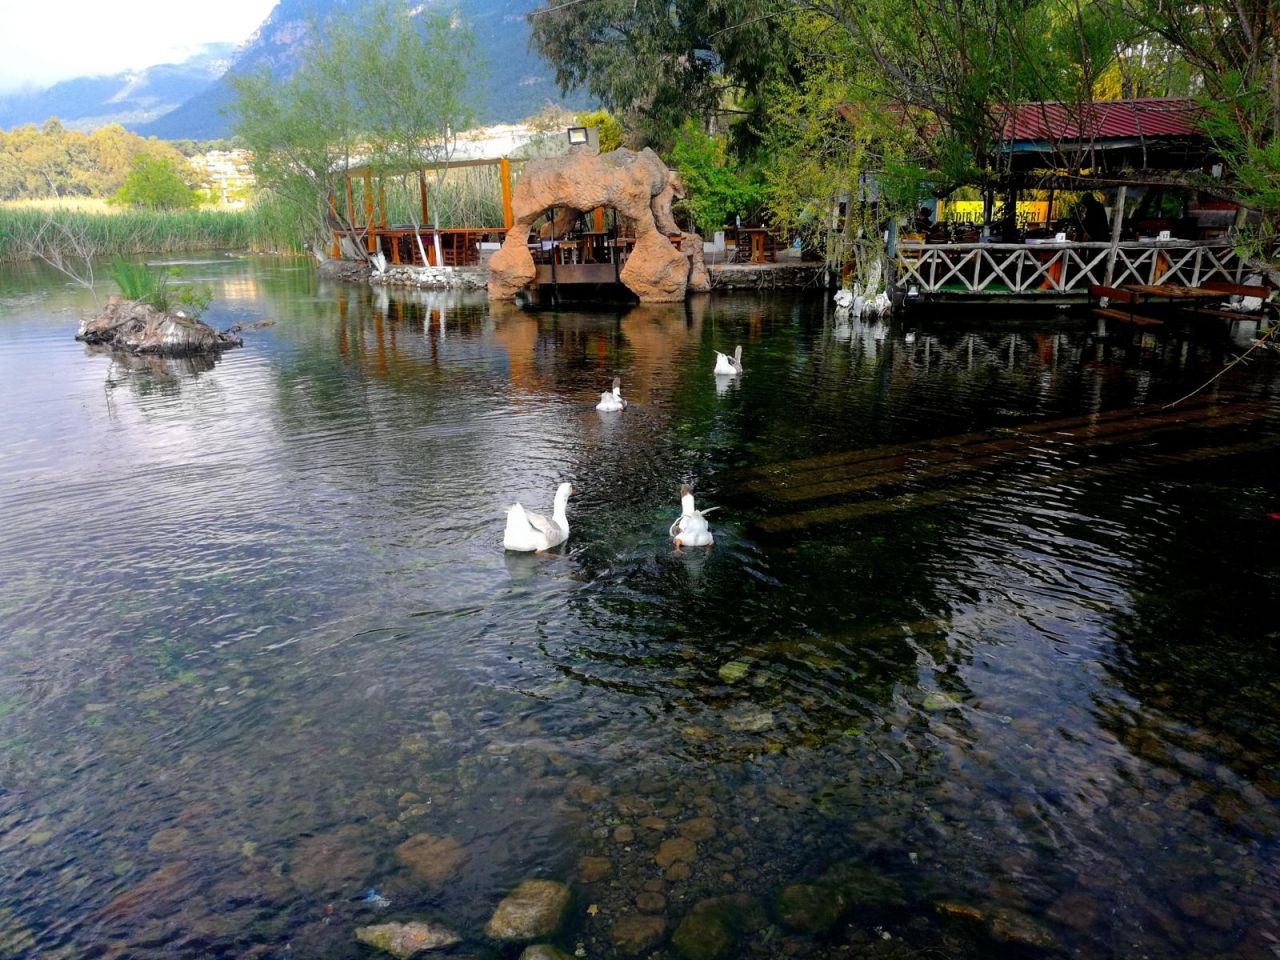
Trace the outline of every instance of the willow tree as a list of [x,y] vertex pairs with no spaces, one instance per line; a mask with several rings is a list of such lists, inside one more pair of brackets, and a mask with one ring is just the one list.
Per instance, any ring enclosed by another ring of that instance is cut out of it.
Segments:
[[422,5],[411,6],[399,0],[377,0],[310,24],[306,52],[292,76],[276,78],[267,69],[231,80],[237,96],[232,106],[234,132],[252,153],[251,165],[259,185],[296,205],[318,250],[323,248],[332,228],[357,230],[344,204],[347,171],[358,162],[381,172],[402,172],[445,163],[451,157],[457,132],[467,127],[473,115],[463,79],[475,76],[473,35],[462,23]]

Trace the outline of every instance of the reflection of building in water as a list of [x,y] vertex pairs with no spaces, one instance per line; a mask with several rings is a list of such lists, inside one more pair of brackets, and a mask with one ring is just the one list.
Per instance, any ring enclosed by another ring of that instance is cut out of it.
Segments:
[[250,276],[229,278],[219,283],[219,292],[220,298],[235,301],[258,301],[264,297],[255,279]]

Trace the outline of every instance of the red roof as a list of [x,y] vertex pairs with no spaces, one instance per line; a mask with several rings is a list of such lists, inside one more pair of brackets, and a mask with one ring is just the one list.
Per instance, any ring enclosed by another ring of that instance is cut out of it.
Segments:
[[1004,125],[1005,141],[1029,140],[1034,141],[1090,141],[1106,139],[1203,136],[1199,123],[1203,110],[1190,98],[1143,98],[1111,101],[1094,101],[1078,105],[1050,102],[1032,102],[1019,104]]

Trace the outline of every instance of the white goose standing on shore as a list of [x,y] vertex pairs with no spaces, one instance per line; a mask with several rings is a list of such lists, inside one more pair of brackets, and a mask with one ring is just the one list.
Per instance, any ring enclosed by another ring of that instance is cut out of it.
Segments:
[[681,485],[681,495],[682,513],[671,525],[669,533],[678,552],[682,546],[713,546],[713,537],[704,515],[717,508],[713,507],[703,511],[696,510],[690,486],[686,483]]
[[596,406],[596,410],[604,412],[619,412],[627,408],[627,401],[621,396],[620,377],[614,377],[612,391],[602,392],[600,396],[600,401]]
[[742,351],[741,345],[737,345],[733,357],[716,351],[717,361],[713,372],[717,376],[736,376],[742,373],[741,357]]
[[549,521],[544,515],[526,511],[518,501],[509,508],[504,536],[503,545],[506,550],[524,552],[545,551],[564,542],[570,536],[566,510],[568,498],[576,493],[571,484],[565,481],[559,485],[555,494],[552,517]]

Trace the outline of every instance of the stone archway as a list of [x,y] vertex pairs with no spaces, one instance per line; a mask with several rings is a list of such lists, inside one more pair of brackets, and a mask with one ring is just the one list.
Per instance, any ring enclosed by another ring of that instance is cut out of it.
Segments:
[[[581,211],[611,207],[635,225],[636,244],[618,277],[642,302],[665,302],[683,300],[691,280],[690,257],[674,248],[669,237],[680,234],[670,213],[672,199],[683,195],[683,185],[650,148],[638,152],[622,149],[602,155],[578,152],[552,159],[531,161],[513,191],[513,224],[507,232],[502,248],[490,259],[488,289],[490,300],[508,300],[535,279],[536,269],[527,245],[532,224],[550,208],[568,208]],[[701,275],[694,275],[692,287],[705,289],[705,270],[701,263],[701,238],[694,234],[684,234]]]

